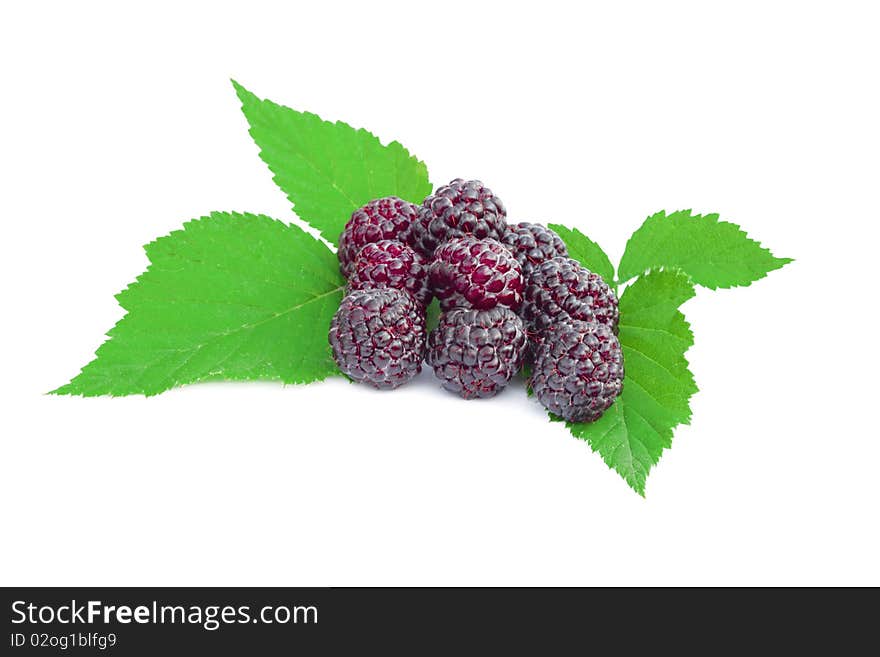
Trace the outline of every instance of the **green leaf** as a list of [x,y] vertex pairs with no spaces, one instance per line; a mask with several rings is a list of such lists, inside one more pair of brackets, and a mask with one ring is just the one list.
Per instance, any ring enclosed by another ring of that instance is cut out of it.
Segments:
[[671,446],[673,430],[677,425],[689,423],[691,415],[689,399],[698,390],[684,354],[693,343],[693,335],[687,322],[678,307],[694,295],[694,285],[686,274],[672,270],[650,272],[627,288],[620,300],[620,328],[619,335],[624,357],[625,375],[623,392],[613,406],[595,423],[566,423],[574,436],[587,441],[611,468],[618,472],[635,491],[644,496],[646,479],[652,466],[658,462],[663,450]]
[[614,268],[608,257],[598,244],[576,229],[571,229],[558,224],[549,224],[548,227],[559,235],[565,243],[570,257],[575,259],[588,269],[602,277],[604,281],[610,285],[614,284]]
[[439,300],[435,298],[431,302],[426,309],[426,330],[429,332],[436,328],[439,323],[441,312],[439,302]]
[[128,314],[107,334],[109,338],[98,350],[95,358],[68,384],[55,390],[54,394],[99,395],[157,394],[178,385],[208,380],[275,380],[287,383],[305,383],[320,380],[337,373],[327,341],[327,328],[342,296],[344,283],[335,256],[324,244],[301,229],[261,215],[216,212],[185,224],[183,228],[145,246],[150,263],[148,270],[116,298]]
[[274,180],[291,201],[298,216],[319,230],[324,238],[335,245],[352,212],[374,198],[396,196],[414,203],[421,203],[432,190],[425,164],[412,155],[396,140],[384,147],[377,137],[362,129],[357,130],[342,122],[330,123],[311,113],[298,111],[259,98],[237,83],[232,81],[250,127],[250,134],[260,149],[260,155],[274,175]]
[[629,239],[618,270],[619,281],[623,282],[654,268],[678,268],[690,275],[695,283],[713,289],[747,285],[792,261],[788,258],[776,258],[770,251],[751,239],[736,224],[720,221],[718,214],[692,215],[690,209],[667,214],[662,211],[646,219],[642,226]]

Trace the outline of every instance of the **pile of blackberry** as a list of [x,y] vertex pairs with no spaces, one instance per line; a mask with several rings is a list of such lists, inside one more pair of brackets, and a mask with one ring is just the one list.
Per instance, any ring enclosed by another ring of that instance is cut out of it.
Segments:
[[[375,200],[354,212],[339,240],[340,269],[348,280],[347,293],[331,324],[329,338],[334,358],[344,375],[380,389],[393,389],[416,377],[425,361],[446,388],[466,399],[491,397],[502,391],[526,362],[532,366],[530,384],[537,399],[550,411],[569,421],[595,421],[620,395],[624,374],[622,354],[617,337],[618,301],[611,287],[600,277],[569,257],[561,237],[545,226],[529,222],[507,225],[504,203],[479,181],[456,179],[434,191],[420,206],[392,197]],[[426,308],[437,297],[442,312],[437,327],[426,334]]]

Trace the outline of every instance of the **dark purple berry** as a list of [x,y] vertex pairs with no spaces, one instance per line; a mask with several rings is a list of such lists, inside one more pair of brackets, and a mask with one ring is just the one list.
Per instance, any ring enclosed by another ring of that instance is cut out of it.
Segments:
[[346,278],[350,275],[356,256],[364,245],[382,240],[389,239],[406,242],[410,228],[418,215],[418,206],[392,196],[371,201],[353,213],[339,239],[338,257],[341,271]]
[[341,371],[352,379],[380,389],[393,389],[408,381],[420,372],[426,343],[425,312],[407,292],[394,289],[353,290],[343,299],[330,327],[329,338],[334,358]]
[[429,259],[437,247],[448,240],[467,235],[473,235],[478,238],[491,238],[500,240],[504,235],[506,227],[506,211],[500,199],[494,196],[493,192],[477,180],[466,181],[457,178],[448,184],[439,188],[425,199],[409,234],[409,243],[417,251]]
[[455,393],[466,399],[491,397],[503,389],[520,368],[526,339],[522,321],[512,310],[501,306],[486,310],[479,310],[458,308],[442,314],[438,325],[429,335],[426,359],[445,389]]
[[439,300],[443,311],[455,307],[474,308],[484,310],[500,305],[516,310],[522,302],[523,279],[519,264],[509,251],[498,241],[491,239],[478,239],[472,236],[465,236],[445,243],[438,248],[429,269],[429,284],[434,294]]
[[597,420],[621,392],[624,378],[624,368],[622,352],[617,338],[608,326],[575,320],[568,320],[554,325],[545,332],[543,341],[538,349],[530,381],[535,397],[552,413],[566,420],[574,422],[589,422]]
[[522,316],[530,333],[537,334],[556,323],[567,318],[603,324],[616,331],[619,314],[617,297],[601,277],[583,267],[575,260],[556,256],[534,267],[527,278],[523,293]]
[[411,294],[422,307],[426,307],[432,298],[428,285],[428,270],[423,257],[401,242],[390,240],[383,240],[365,245],[358,254],[349,278],[349,290],[356,290],[382,288],[391,288],[403,290]]
[[532,269],[545,261],[558,256],[567,257],[568,253],[565,243],[553,230],[539,224],[526,222],[521,222],[513,226],[509,226],[502,241],[514,255],[520,263],[524,276],[528,276]]

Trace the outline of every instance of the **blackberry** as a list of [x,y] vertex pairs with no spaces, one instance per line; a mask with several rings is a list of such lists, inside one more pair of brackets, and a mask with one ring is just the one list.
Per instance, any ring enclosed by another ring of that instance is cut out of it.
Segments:
[[354,212],[344,228],[339,240],[338,256],[340,264],[340,269],[344,276],[349,277],[358,253],[365,244],[387,239],[391,239],[405,242],[412,224],[418,216],[418,206],[392,196],[371,201]]
[[381,389],[393,389],[408,381],[420,372],[425,349],[426,335],[424,311],[408,293],[395,289],[353,290],[343,299],[330,327],[329,338],[334,359],[342,372],[354,380]]
[[349,277],[349,290],[357,290],[381,288],[392,288],[407,291],[423,307],[427,306],[432,296],[428,287],[428,269],[423,257],[404,244],[394,240],[382,240],[378,242],[366,244],[358,254]]
[[567,318],[604,324],[616,331],[619,314],[617,297],[601,277],[583,267],[575,260],[563,257],[554,257],[534,267],[527,280],[523,293],[523,303],[521,313],[528,329],[534,336],[559,321]]
[[435,252],[434,259],[429,268],[429,284],[435,296],[440,300],[441,307],[444,311],[454,307],[461,307],[485,310],[499,305],[517,309],[522,302],[523,280],[519,264],[507,248],[495,239],[479,239],[473,236],[464,236],[444,243]]
[[572,320],[568,320],[554,325],[545,332],[544,339],[538,350],[530,381],[535,397],[550,411],[568,421],[577,422],[596,421],[621,393],[624,375],[623,357],[618,340],[610,328],[601,324]]
[[438,325],[429,335],[426,359],[445,389],[458,394],[465,399],[490,397],[502,390],[521,367],[526,338],[521,319],[511,309],[499,306],[488,310],[454,309],[442,315]]
[[528,276],[533,268],[545,261],[558,256],[567,257],[568,253],[565,243],[553,230],[539,224],[526,222],[521,222],[513,226],[509,226],[502,241],[514,255],[520,264],[524,276]]
[[478,238],[487,238],[500,239],[504,236],[506,225],[506,211],[502,202],[478,180],[465,181],[461,179],[455,179],[448,184],[439,188],[425,199],[409,234],[409,244],[428,259],[432,256],[437,246],[451,239],[471,234]]

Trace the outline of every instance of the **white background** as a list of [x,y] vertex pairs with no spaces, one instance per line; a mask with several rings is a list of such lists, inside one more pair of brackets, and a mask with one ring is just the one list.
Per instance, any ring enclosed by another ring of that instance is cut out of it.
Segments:
[[[879,584],[876,272],[880,128],[878,20],[870,3],[544,3],[309,3],[147,3],[140,11],[124,3],[5,3],[0,11],[0,157],[2,321],[0,503],[0,583],[8,585],[717,584]],[[248,210],[290,219],[293,215],[249,138],[229,77],[264,97],[370,129],[386,141],[397,138],[427,162],[435,185],[458,175],[481,178],[503,198],[513,220],[553,221],[578,226],[619,259],[628,236],[647,215],[661,208],[719,212],[795,263],[746,289],[700,293],[684,307],[697,337],[689,356],[698,385],[692,426],[680,428],[640,499],[583,444],[552,424],[518,387],[489,402],[465,402],[442,391],[429,374],[395,393],[378,393],[337,380],[304,387],[257,384],[200,384],[152,398],[61,398],[43,395],[77,373],[121,314],[113,296],[146,267],[141,245],[210,210]]]

